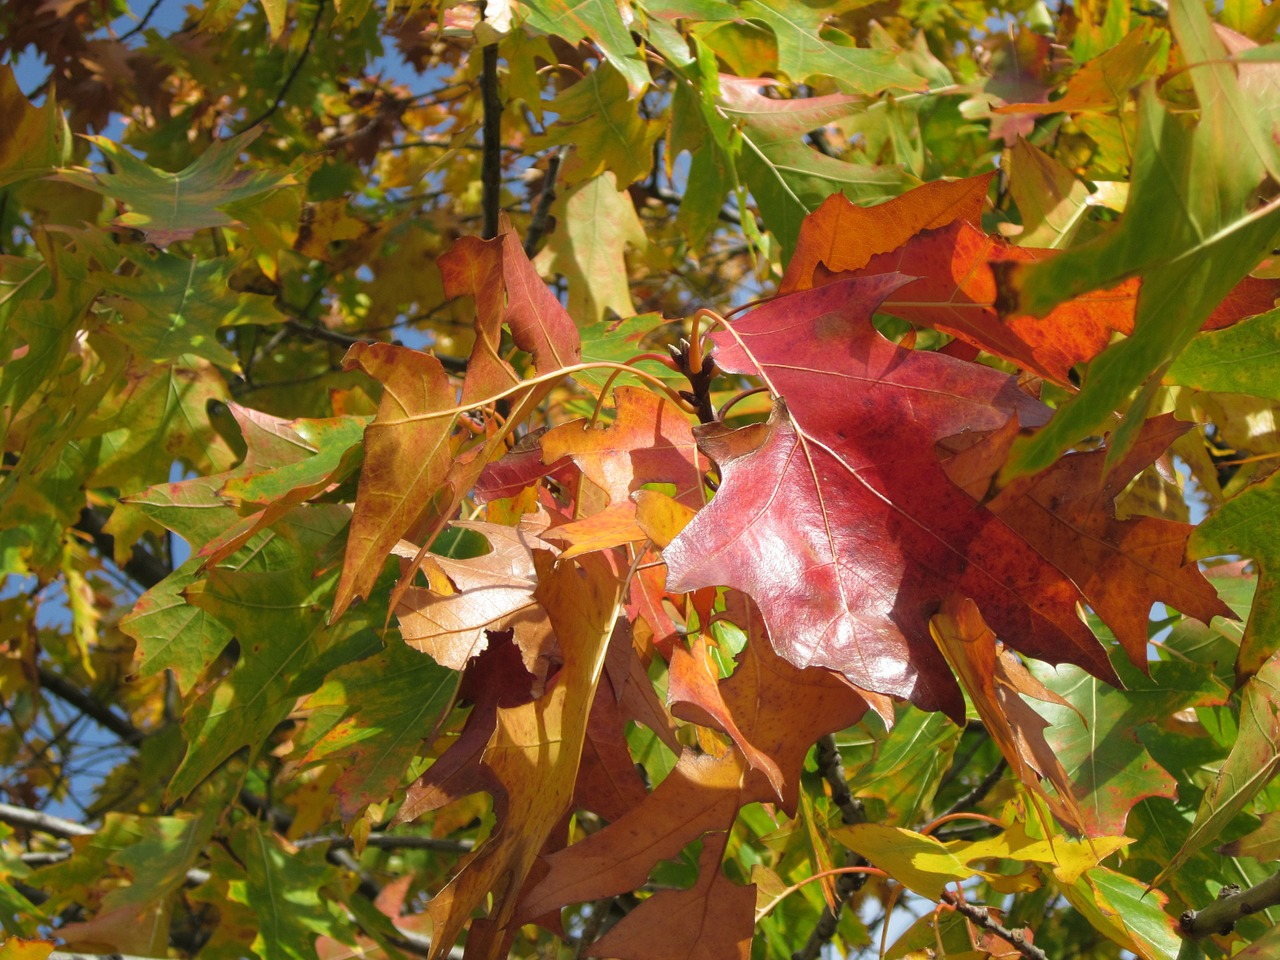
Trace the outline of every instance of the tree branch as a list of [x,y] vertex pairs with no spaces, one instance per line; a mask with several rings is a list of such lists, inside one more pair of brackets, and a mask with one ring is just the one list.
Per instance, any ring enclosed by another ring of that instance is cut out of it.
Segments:
[[[387,342],[371,337],[361,337],[330,330],[323,327],[308,324],[293,318],[284,321],[284,329],[312,339],[346,347],[361,343],[374,343]],[[442,354],[432,353],[446,370],[458,374],[464,374],[467,369],[467,361],[462,358]],[[398,341],[390,341],[396,345],[403,345]]]
[[310,55],[324,10],[325,0],[318,0],[316,12],[302,51],[277,93],[271,105],[259,115],[242,127],[237,133],[242,133],[264,122],[274,115],[284,103],[285,98]]
[[1242,918],[1274,906],[1280,906],[1280,872],[1243,891],[1233,885],[1223,886],[1215,902],[1201,910],[1188,910],[1179,917],[1180,930],[1188,939],[1197,940],[1213,935],[1227,935],[1232,931],[1236,922]]
[[[136,543],[129,558],[121,569],[124,573],[145,589],[150,589],[167,577],[171,571],[167,563]],[[73,528],[89,536],[96,550],[108,559],[114,559],[115,544],[113,535],[105,532],[107,518],[101,511],[85,506]]]
[[546,231],[551,207],[557,196],[556,186],[560,167],[567,152],[567,147],[561,145],[549,160],[542,190],[536,207],[533,212],[523,246],[526,256],[533,257],[542,238]]
[[1026,941],[1024,930],[1009,930],[992,917],[987,907],[975,905],[962,900],[950,891],[944,891],[941,899],[972,922],[1006,940],[1027,960],[1048,960],[1047,955],[1038,947]]
[[973,789],[960,798],[942,813],[937,816],[940,818],[969,809],[981,801],[1000,780],[1007,767],[1007,761],[1002,757],[996,765]]
[[5,803],[0,803],[0,822],[57,837],[67,839],[78,836],[87,836],[96,832],[93,828],[45,813]]
[[[841,812],[843,822],[848,826],[865,822],[865,814],[861,801],[853,797],[849,789],[838,748],[833,734],[827,734],[818,741],[816,751],[818,769],[830,787],[833,802]],[[836,909],[824,905],[823,911],[804,946],[793,953],[792,960],[815,960],[822,948],[834,936],[843,906],[865,883],[867,875],[862,873],[840,875],[836,882]],[[845,866],[868,866],[868,860],[848,850],[845,857]]]
[[[501,124],[502,106],[498,89],[498,51],[496,43],[490,43],[482,48],[482,66],[481,89],[483,113],[483,148],[481,172],[483,221],[482,237],[487,240],[497,237],[501,205],[500,200],[501,176]],[[487,12],[488,2],[482,3],[482,17]]]
[[137,744],[145,735],[133,723],[64,678],[42,666],[38,666],[37,671],[40,687],[77,709],[128,744]]

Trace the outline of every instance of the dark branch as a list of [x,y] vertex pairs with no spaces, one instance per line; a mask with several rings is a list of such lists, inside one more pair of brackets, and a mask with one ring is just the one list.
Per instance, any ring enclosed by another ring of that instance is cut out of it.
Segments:
[[40,687],[77,709],[104,728],[130,744],[137,744],[143,737],[143,733],[128,720],[94,698],[83,690],[52,671],[42,666],[37,668]]
[[316,12],[303,49],[277,93],[271,105],[259,115],[242,127],[237,133],[241,133],[266,121],[279,110],[303,66],[309,58],[324,10],[325,0],[318,0]]
[[[498,88],[498,51],[496,43],[490,43],[482,49],[482,67],[481,88],[483,112],[483,148],[481,172],[483,220],[482,238],[491,239],[497,237],[501,204],[500,199],[501,177],[501,125],[502,105]],[[487,0],[482,6],[482,11],[487,11]]]
[[[167,577],[171,571],[167,563],[135,543],[129,560],[121,567],[124,573],[145,589],[150,589]],[[106,519],[103,513],[93,508],[83,508],[74,528],[89,536],[96,550],[109,560],[114,557],[115,546],[114,537],[105,531]]]
[[126,41],[145,29],[149,22],[160,6],[163,0],[153,0],[153,2],[136,25],[118,38],[120,43]]
[[1002,757],[993,769],[971,790],[960,798],[938,817],[944,817],[952,814],[970,809],[982,800],[1000,780],[1007,767],[1007,761]]
[[1006,940],[1027,960],[1048,960],[1047,955],[1038,947],[1026,941],[1023,930],[1009,930],[992,917],[987,907],[967,903],[949,891],[944,891],[941,899],[972,922]]
[[[843,822],[848,826],[865,822],[865,814],[861,801],[853,797],[849,789],[838,748],[831,733],[818,740],[816,751],[817,767],[830,787],[833,802],[841,812]],[[843,905],[865,885],[867,874],[841,874],[836,880],[836,900],[835,909],[825,906],[805,945],[792,955],[792,960],[814,960],[835,934]],[[846,851],[845,866],[868,866],[868,861],[851,851]]]
[[549,159],[542,190],[536,207],[533,212],[523,247],[526,256],[532,258],[536,252],[549,222],[550,209],[557,196],[556,188],[559,170],[567,151],[567,147],[561,146]]
[[[346,347],[361,343],[372,343],[387,342],[370,337],[360,337],[329,330],[323,327],[310,325],[295,319],[289,319],[284,322],[283,326],[290,331],[315,340]],[[464,374],[467,369],[467,363],[465,359],[442,354],[433,354],[445,369],[457,374]],[[390,341],[396,345],[403,345],[398,341]]]
[[1213,935],[1227,935],[1233,930],[1236,922],[1242,918],[1274,906],[1280,906],[1280,873],[1276,873],[1251,888],[1241,891],[1230,885],[1221,890],[1216,901],[1200,911],[1190,910],[1183,913],[1179,920],[1181,931],[1188,939],[1197,940]]

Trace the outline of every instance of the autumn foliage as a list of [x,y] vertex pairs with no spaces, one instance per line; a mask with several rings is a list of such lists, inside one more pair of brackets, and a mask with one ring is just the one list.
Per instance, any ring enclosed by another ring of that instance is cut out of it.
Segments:
[[802,3],[797,0],[419,3],[208,2],[171,24],[115,3],[17,3],[0,16],[0,424],[0,652],[0,958],[43,960],[55,950],[154,957],[579,957],[720,960],[798,956],[1262,958],[1278,949],[1280,710],[1277,244],[1280,233],[1280,9],[1260,2],[1153,4]]

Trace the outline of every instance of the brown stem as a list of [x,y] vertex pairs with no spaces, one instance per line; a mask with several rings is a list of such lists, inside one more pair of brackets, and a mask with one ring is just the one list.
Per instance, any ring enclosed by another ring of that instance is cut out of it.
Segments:
[[949,891],[944,891],[941,900],[953,908],[975,924],[995,934],[1008,942],[1027,960],[1048,960],[1047,955],[1038,947],[1026,941],[1023,930],[1009,930],[992,917],[987,907],[967,903]]

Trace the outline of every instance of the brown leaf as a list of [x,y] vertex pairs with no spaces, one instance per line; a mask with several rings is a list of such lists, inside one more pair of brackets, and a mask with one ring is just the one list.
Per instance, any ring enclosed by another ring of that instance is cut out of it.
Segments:
[[755,884],[740,886],[727,880],[720,867],[728,838],[726,831],[705,836],[697,882],[689,890],[663,890],[647,900],[587,949],[587,956],[617,958],[621,960],[648,960],[655,957],[679,957],[691,960],[749,960],[754,929]]
[[545,695],[520,706],[497,709],[497,726],[482,761],[500,786],[494,793],[496,827],[486,844],[474,853],[428,908],[433,921],[433,953],[437,956],[448,950],[473,911],[491,896],[493,905],[483,925],[472,930],[467,953],[494,960],[501,956],[514,919],[516,902],[539,853],[555,827],[570,810],[590,713],[620,598],[620,578],[601,557],[586,557],[580,565],[567,561],[556,566],[548,553],[537,553],[538,601],[547,610],[564,655],[564,667],[549,685]]

